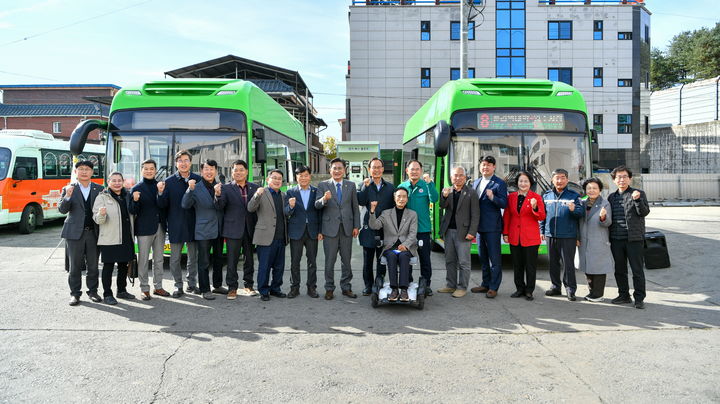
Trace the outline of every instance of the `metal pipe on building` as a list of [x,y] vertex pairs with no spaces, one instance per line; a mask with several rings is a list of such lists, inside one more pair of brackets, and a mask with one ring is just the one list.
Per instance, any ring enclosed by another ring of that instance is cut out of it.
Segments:
[[461,17],[460,26],[460,78],[463,79],[467,78],[468,63],[467,59],[468,53],[467,49],[468,45],[468,27],[467,0],[460,0],[460,13]]

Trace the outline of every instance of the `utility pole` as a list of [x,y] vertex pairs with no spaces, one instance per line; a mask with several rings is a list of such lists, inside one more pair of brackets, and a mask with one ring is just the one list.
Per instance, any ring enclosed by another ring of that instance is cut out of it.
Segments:
[[468,63],[467,60],[468,53],[467,49],[468,45],[468,15],[467,0],[460,0],[460,13],[461,17],[460,24],[460,78],[463,79],[467,78]]
[[309,91],[306,86],[305,93],[305,125],[304,125],[306,141],[306,165],[310,166],[310,154],[312,139],[312,135],[309,129],[309,115],[310,111],[309,104]]

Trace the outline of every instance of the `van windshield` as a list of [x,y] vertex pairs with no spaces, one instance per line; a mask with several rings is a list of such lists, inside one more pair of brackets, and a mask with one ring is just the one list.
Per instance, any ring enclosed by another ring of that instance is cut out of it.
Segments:
[[11,159],[11,153],[8,148],[0,147],[0,181],[6,178],[8,172]]

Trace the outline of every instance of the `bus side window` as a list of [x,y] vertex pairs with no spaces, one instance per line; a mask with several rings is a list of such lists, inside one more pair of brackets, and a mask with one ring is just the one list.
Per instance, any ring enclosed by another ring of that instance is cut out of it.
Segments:
[[13,173],[13,179],[33,180],[37,179],[38,169],[37,159],[34,157],[16,157],[15,166]]
[[65,177],[70,177],[72,172],[72,159],[69,153],[64,153],[60,155],[59,161],[60,171],[60,176]]
[[93,174],[92,176],[96,178],[100,176],[100,166],[98,157],[95,155],[90,155],[88,159],[93,165]]
[[58,160],[57,156],[54,152],[48,151],[44,153],[43,164],[43,174],[44,178],[54,177],[58,177]]

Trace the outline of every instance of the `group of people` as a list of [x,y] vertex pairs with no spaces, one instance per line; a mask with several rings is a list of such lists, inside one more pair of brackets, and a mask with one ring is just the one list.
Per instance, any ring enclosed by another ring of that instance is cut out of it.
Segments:
[[[559,295],[564,284],[569,300],[576,300],[574,253],[579,245],[580,269],[586,273],[590,290],[587,301],[602,300],[606,274],[614,270],[620,294],[612,303],[631,303],[627,274],[627,261],[633,270],[635,306],[642,309],[645,295],[642,254],[645,216],[650,212],[644,192],[629,187],[633,172],[618,166],[611,174],[619,189],[606,200],[601,197],[602,183],[594,177],[584,182],[586,198],[567,188],[568,172],[559,168],[553,174],[553,187],[541,197],[532,191],[533,177],[525,171],[517,175],[518,191],[508,195],[505,181],[494,175],[496,159],[487,155],[480,164],[481,175],[470,187],[464,167],[451,168],[452,185],[439,193],[418,159],[406,162],[407,180],[396,187],[383,179],[384,161],[374,157],[368,164],[369,175],[358,190],[354,183],[345,179],[346,162],[337,158],[330,162],[331,178],[313,187],[311,170],[304,165],[295,169],[296,185],[283,192],[284,171],[273,169],[266,174],[267,188],[248,181],[248,164],[240,159],[232,164],[232,182],[217,183],[218,163],[209,159],[200,164],[200,175],[191,172],[193,155],[184,149],[175,155],[176,172],[163,181],[156,181],[157,163],[150,159],[141,163],[142,180],[126,191],[122,173],[114,172],[107,177],[107,189],[90,181],[94,163],[82,160],[75,165],[77,181],[63,188],[58,210],[68,214],[62,229],[69,259],[70,306],[78,305],[81,297],[81,267],[87,267],[87,294],[91,301],[117,305],[116,298],[135,299],[127,290],[128,267],[136,262],[142,300],[150,300],[153,295],[178,298],[190,292],[212,301],[219,294],[233,301],[240,294],[269,298],[294,298],[300,295],[302,253],[307,264],[306,294],[318,299],[316,255],[321,241],[324,253],[324,298],[331,301],[335,295],[335,263],[340,255],[340,287],[343,297],[357,298],[352,289],[351,255],[355,237],[363,248],[363,296],[371,295],[376,273],[386,274],[391,291],[389,301],[408,301],[412,262],[418,262],[426,296],[431,296],[431,205],[438,202],[445,211],[440,226],[446,252],[446,286],[436,290],[459,298],[465,296],[470,283],[471,243],[477,240],[482,269],[482,284],[469,290],[496,298],[501,281],[501,238],[510,245],[517,291],[510,296],[533,299],[538,248],[542,240],[547,240],[552,288],[545,295]],[[167,232],[170,245],[170,269],[175,282],[172,293],[163,288],[163,256]],[[281,289],[285,267],[285,247],[290,244],[290,291],[286,294]],[[254,255],[258,254],[257,289],[255,289]],[[112,290],[112,274],[117,265],[116,295]],[[241,290],[237,265],[242,261],[243,283]],[[227,269],[223,279],[223,250],[227,257]],[[98,277],[102,279],[103,297],[98,294]],[[184,252],[188,258],[183,271],[181,258]],[[149,279],[151,253],[153,288]],[[103,264],[101,274],[98,267],[99,257]],[[361,220],[360,206],[366,208]]]

